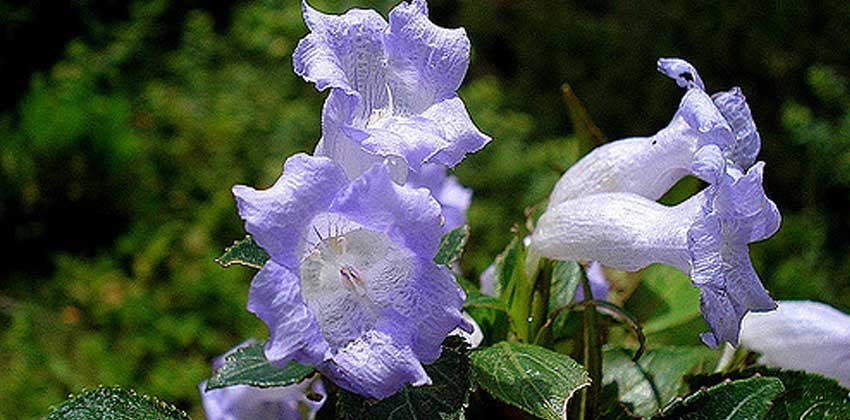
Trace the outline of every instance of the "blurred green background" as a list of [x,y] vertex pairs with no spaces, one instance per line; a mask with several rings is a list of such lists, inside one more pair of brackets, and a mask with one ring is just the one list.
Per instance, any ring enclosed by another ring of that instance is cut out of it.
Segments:
[[[0,2],[0,74],[4,83],[0,112],[0,229],[6,246],[0,274],[0,418],[37,418],[72,391],[100,384],[124,384],[176,403],[200,418],[197,383],[208,375],[209,360],[248,336],[265,336],[265,327],[244,309],[252,269],[220,269],[213,261],[227,245],[244,234],[229,189],[234,183],[268,186],[277,178],[286,155],[311,150],[318,137],[322,95],[292,73],[291,52],[305,32],[297,0],[200,2],[65,0],[52,2]],[[495,141],[457,167],[460,180],[476,192],[469,215],[473,236],[462,266],[468,277],[474,278],[508,241],[511,224],[523,222],[523,208],[544,200],[560,173],[584,151],[571,128],[559,87],[568,81],[608,139],[652,133],[668,123],[683,92],[654,68],[658,56],[680,56],[693,62],[712,92],[740,85],[748,97],[762,134],[767,190],[783,211],[783,227],[774,238],[752,247],[756,267],[775,298],[819,299],[850,311],[850,76],[850,3],[843,0],[810,2],[631,2],[543,0],[431,0],[432,19],[442,26],[465,26],[473,44],[472,64],[461,92],[475,121]],[[320,10],[340,12],[357,5],[387,12],[396,1],[312,1]],[[698,186],[692,181],[679,188],[679,196]]]

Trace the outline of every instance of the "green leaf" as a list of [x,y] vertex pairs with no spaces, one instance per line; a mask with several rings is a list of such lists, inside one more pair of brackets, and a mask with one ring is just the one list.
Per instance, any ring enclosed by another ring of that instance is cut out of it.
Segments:
[[475,380],[484,389],[498,399],[522,409],[529,413],[547,420],[561,420],[566,418],[567,403],[576,391],[590,384],[588,373],[575,361],[569,357],[534,345],[503,341],[491,347],[475,351],[470,355]]
[[508,314],[508,309],[504,302],[498,298],[486,295],[478,291],[467,291],[467,298],[464,304],[464,310],[472,316],[481,328],[484,336],[482,346],[488,346],[494,344],[507,338],[508,333],[510,329],[510,322]]
[[462,225],[451,230],[442,236],[438,250],[434,260],[438,264],[445,265],[450,267],[460,259],[463,249],[467,242],[470,234],[469,225]]
[[609,348],[604,351],[603,376],[603,386],[615,388],[617,393],[615,397],[617,401],[630,405],[630,411],[636,415],[646,417],[654,415],[676,397],[679,389],[683,387],[683,376],[708,359],[713,358],[714,352],[704,347],[671,347],[648,350],[637,362],[632,361],[633,350],[622,348]]
[[302,365],[292,361],[282,368],[275,368],[266,358],[263,351],[264,342],[258,342],[239,349],[226,357],[224,365],[216,371],[207,384],[207,390],[236,385],[249,385],[262,388],[284,386],[300,382],[314,372],[315,368]]
[[380,401],[371,400],[341,389],[338,396],[337,417],[343,420],[462,420],[472,386],[469,371],[468,346],[464,340],[456,336],[451,336],[444,340],[441,357],[431,365],[426,365],[425,369],[432,380],[432,385],[417,387],[407,386],[395,395]]
[[800,371],[788,371],[760,366],[726,374],[700,375],[685,378],[692,388],[714,383],[727,379],[734,379],[750,377],[757,375],[780,378],[786,390],[775,399],[772,407],[765,418],[767,420],[801,420],[805,419],[836,420],[850,419],[850,390],[841,386],[836,380],[813,374]]
[[[581,281],[583,274],[582,268],[577,262],[569,261],[559,261],[554,264],[551,281],[549,303],[549,312],[550,314],[557,309],[568,305],[573,302],[578,287]],[[549,328],[551,336],[556,340],[563,337],[566,329],[565,324],[569,315],[568,311],[557,315]]]
[[665,409],[663,419],[703,420],[758,420],[763,419],[772,406],[772,400],[784,390],[783,382],[777,378],[767,377],[755,377],[747,379],[724,382],[707,389],[700,390],[682,400],[676,402]]
[[154,397],[138,394],[134,391],[116,387],[103,387],[99,388],[86,390],[53,408],[47,418],[49,420],[77,420],[110,419],[159,420],[189,420],[188,415],[170,404],[161,401]]
[[231,246],[225,249],[224,254],[215,261],[222,267],[227,267],[233,264],[237,264],[246,266],[257,269],[261,269],[265,262],[270,258],[268,253],[257,244],[249,234],[244,239],[237,241]]
[[700,315],[699,290],[693,286],[687,275],[672,267],[663,265],[652,265],[645,270],[642,281],[637,289],[631,296],[625,307],[640,320],[644,322],[643,331],[650,343],[683,344],[699,344],[698,333],[708,329]]

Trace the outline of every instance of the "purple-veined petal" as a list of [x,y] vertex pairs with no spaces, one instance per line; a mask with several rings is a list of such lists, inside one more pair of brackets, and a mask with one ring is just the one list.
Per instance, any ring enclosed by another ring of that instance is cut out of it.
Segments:
[[402,115],[412,115],[421,113],[434,104],[455,94],[465,75],[469,62],[470,43],[464,28],[448,29],[439,27],[429,20],[425,0],[414,0],[410,2],[403,2],[391,11],[389,18],[390,24],[385,43],[394,105]]
[[736,145],[729,155],[730,159],[735,162],[743,168],[748,168],[755,162],[761,146],[761,140],[749,107],[740,88],[735,87],[730,90],[716,93],[712,95],[712,99],[732,128],[737,140]]
[[850,387],[850,327],[850,316],[828,305],[819,302],[805,301],[779,301],[777,310],[769,312],[748,314],[741,324],[740,344],[761,354],[760,363],[785,369],[800,370],[816,373],[838,380],[844,387]]
[[296,274],[278,264],[273,260],[269,260],[253,279],[248,300],[248,310],[258,316],[269,328],[270,336],[265,348],[265,354],[269,361],[278,366],[283,366],[291,360],[295,360],[301,363],[313,365],[329,357],[330,346],[322,335],[315,317],[305,303],[301,293],[300,279]]
[[265,190],[256,190],[250,187],[239,185],[233,187],[233,193],[236,198],[240,215],[245,221],[245,228],[253,236],[257,243],[267,251],[275,261],[284,266],[293,269],[297,268],[300,261],[296,251],[301,240],[305,221],[326,210],[336,196],[348,183],[343,171],[330,159],[319,157],[312,157],[305,154],[296,154],[287,159],[283,173],[276,183],[270,188]]
[[301,40],[293,54],[295,73],[314,83],[319,91],[330,87],[343,89],[347,94],[357,94],[362,101],[361,108],[362,116],[368,117],[371,110],[383,108],[387,104],[388,98],[386,84],[386,68],[383,43],[387,22],[374,10],[353,9],[342,15],[328,15],[317,11],[308,5],[306,0],[302,2],[304,20],[311,32]]
[[389,171],[385,165],[378,165],[369,170],[351,184],[346,191],[334,201],[331,210],[344,215],[369,229],[386,233],[394,241],[403,244],[417,255],[426,258],[432,258],[436,253],[441,235],[440,218],[440,206],[427,190],[419,190],[402,187],[393,182],[389,176]]

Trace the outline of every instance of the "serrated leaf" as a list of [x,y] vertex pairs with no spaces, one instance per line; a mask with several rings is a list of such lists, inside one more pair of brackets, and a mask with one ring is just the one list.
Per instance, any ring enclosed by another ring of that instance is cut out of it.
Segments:
[[242,265],[257,269],[260,269],[270,257],[267,252],[256,243],[249,234],[244,239],[237,241],[231,246],[225,249],[224,254],[215,261],[222,267],[227,267],[234,264]]
[[226,357],[223,366],[217,370],[207,384],[207,390],[236,385],[249,385],[263,388],[285,386],[300,382],[315,372],[314,368],[292,361],[282,368],[275,368],[266,358],[263,350],[264,342],[257,342],[237,350]]
[[646,417],[654,415],[675,398],[680,388],[684,385],[683,376],[707,359],[713,357],[713,352],[704,347],[671,347],[648,350],[637,362],[632,360],[633,350],[622,348],[607,348],[603,354],[603,387],[611,386],[617,390],[616,400],[630,405],[630,411],[637,416]]
[[510,327],[510,322],[508,314],[508,309],[504,302],[498,298],[486,295],[478,291],[468,291],[466,300],[463,309],[473,317],[482,330],[484,338],[482,342],[482,346],[488,346],[503,340],[507,337]]
[[434,260],[438,264],[445,265],[450,267],[460,259],[464,247],[468,240],[470,232],[468,225],[462,225],[451,230],[442,236],[438,250]]
[[338,396],[337,417],[344,420],[463,420],[464,410],[468,402],[471,383],[469,371],[468,346],[464,340],[456,336],[450,336],[444,341],[441,356],[435,363],[425,366],[426,371],[432,380],[432,385],[418,387],[406,386],[403,390],[388,398],[378,401],[372,400],[341,389]]
[[751,377],[755,375],[778,378],[782,381],[785,389],[774,401],[772,407],[765,418],[767,420],[801,420],[808,419],[831,420],[839,420],[850,419],[850,390],[841,386],[836,380],[813,374],[800,371],[788,371],[760,366],[726,374],[703,375],[691,376],[686,379],[691,387],[704,386],[728,379],[734,379]]
[[783,382],[777,378],[767,377],[755,377],[747,379],[724,382],[709,388],[698,391],[664,409],[663,419],[700,420],[758,420],[763,419],[772,406],[772,400],[784,390]]
[[85,390],[53,408],[47,418],[49,420],[77,420],[110,419],[159,420],[189,420],[188,415],[175,407],[156,398],[139,394],[134,391],[121,388],[116,386]]
[[475,351],[470,356],[475,380],[484,389],[496,398],[522,409],[529,413],[547,420],[562,420],[566,418],[566,404],[576,391],[590,384],[590,380],[586,371],[575,361],[569,357],[534,345],[503,341],[491,347]]
[[699,298],[699,290],[692,285],[687,275],[672,267],[661,265],[652,265],[645,270],[640,284],[626,303],[625,308],[643,322],[643,331],[651,343],[680,344],[700,344],[697,333],[709,329],[701,317]]

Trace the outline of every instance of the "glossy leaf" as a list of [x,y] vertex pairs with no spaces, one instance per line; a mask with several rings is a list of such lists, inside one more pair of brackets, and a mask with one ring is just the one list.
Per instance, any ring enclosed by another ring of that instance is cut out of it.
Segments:
[[207,389],[213,389],[236,385],[249,385],[262,388],[284,386],[300,382],[315,371],[314,367],[305,366],[292,361],[282,368],[276,368],[264,357],[264,342],[258,342],[239,349],[226,357],[224,365],[220,367],[208,382]]
[[244,239],[237,241],[231,246],[225,249],[224,254],[215,261],[224,268],[234,264],[242,265],[257,269],[260,269],[270,257],[267,252],[257,244],[249,234]]
[[590,380],[586,371],[575,361],[569,357],[538,346],[513,342],[500,342],[494,346],[473,352],[470,357],[476,382],[491,395],[507,403],[520,408],[531,414],[547,420],[562,420],[566,418],[567,403],[576,391],[590,384]]
[[640,284],[624,307],[645,323],[642,330],[652,344],[701,344],[697,334],[708,329],[700,314],[699,290],[691,284],[689,277],[673,267],[662,265],[652,265],[645,270]]
[[510,322],[508,314],[508,309],[504,302],[498,298],[486,295],[478,291],[467,291],[467,298],[464,304],[464,310],[472,316],[481,328],[484,336],[482,346],[488,346],[494,344],[507,338],[510,327]]
[[451,230],[443,235],[436,255],[434,261],[438,264],[445,265],[451,267],[455,262],[459,261],[470,234],[469,225],[462,225]]
[[671,405],[664,410],[663,419],[700,420],[758,420],[763,419],[772,406],[772,400],[780,394],[784,389],[782,381],[776,378],[768,377],[753,377],[748,379],[723,382],[710,388],[702,389]]
[[189,420],[188,415],[175,407],[158,399],[118,387],[102,387],[100,388],[86,390],[53,408],[47,418],[49,420],[77,420],[110,419],[159,420]]

